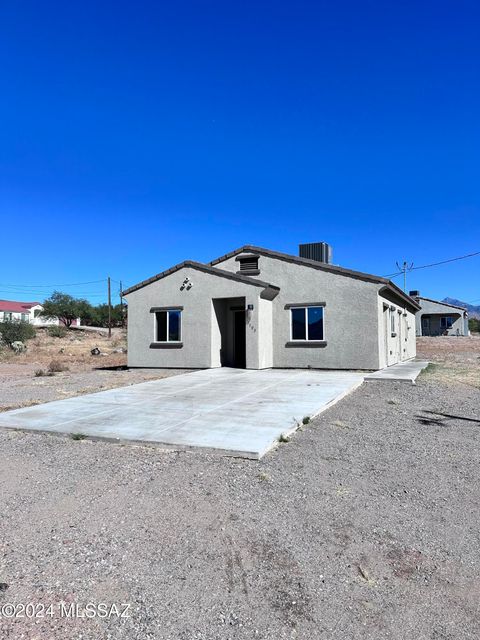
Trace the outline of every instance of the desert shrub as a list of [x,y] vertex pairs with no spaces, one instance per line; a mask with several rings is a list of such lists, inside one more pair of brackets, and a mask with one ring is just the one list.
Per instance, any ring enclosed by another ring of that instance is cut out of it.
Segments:
[[52,360],[49,365],[48,367],[48,371],[53,373],[66,371],[68,370],[68,366],[67,366],[60,361],[58,360]]
[[48,371],[41,369],[37,369],[34,373],[35,377],[50,377],[54,375],[54,372],[52,371]]
[[47,327],[47,333],[50,337],[54,337],[61,338],[65,337],[68,331],[66,327],[61,325],[52,325]]
[[30,323],[23,321],[8,321],[0,323],[0,333],[2,341],[6,344],[10,346],[13,342],[18,341],[24,342],[29,339],[33,338],[37,335],[34,328]]

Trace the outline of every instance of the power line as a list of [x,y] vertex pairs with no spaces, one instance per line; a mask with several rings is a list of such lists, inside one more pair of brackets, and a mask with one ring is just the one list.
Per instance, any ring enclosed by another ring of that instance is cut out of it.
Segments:
[[[55,290],[53,289],[48,289],[28,288],[22,289],[2,287],[0,285],[0,290],[10,294],[21,293],[28,294],[32,292],[37,293],[42,295],[49,294]],[[99,290],[88,292],[80,292],[76,289],[74,292],[70,292],[76,295],[84,295],[99,294]]]
[[[28,296],[33,298],[36,297],[48,297],[48,294],[44,292],[34,291],[16,291],[6,290],[0,289],[0,291],[5,295],[11,296],[13,295]],[[91,297],[106,298],[106,294],[96,293],[90,293],[80,292],[75,295],[82,297],[86,297],[90,298]]]
[[34,289],[47,288],[61,287],[74,286],[81,286],[90,284],[103,283],[107,282],[107,279],[84,282],[76,283],[52,284],[28,285],[22,284],[12,284],[0,283],[0,286],[13,287],[17,289],[24,288]]
[[[440,265],[445,264],[464,259],[480,255],[480,251],[479,251],[450,259],[429,264],[414,267],[410,270],[416,270],[428,268]],[[404,274],[403,273],[403,270],[394,273],[383,276],[384,277],[389,278]]]

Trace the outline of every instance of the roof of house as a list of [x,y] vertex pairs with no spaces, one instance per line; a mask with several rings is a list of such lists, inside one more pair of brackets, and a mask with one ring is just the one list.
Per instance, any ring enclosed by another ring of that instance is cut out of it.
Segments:
[[234,273],[213,266],[241,253],[249,252],[251,254],[263,255],[285,261],[366,281],[384,285],[381,291],[387,291],[417,310],[421,308],[419,304],[388,279],[305,258],[290,255],[251,245],[245,245],[214,260],[208,264],[188,260],[178,264],[171,268],[128,288],[122,292],[122,296],[126,296],[183,268],[192,268],[203,272],[241,282],[254,286],[259,286],[265,289],[261,296],[272,300],[278,293],[280,288],[274,285],[249,276]]
[[27,312],[33,307],[39,305],[41,306],[41,303],[37,302],[25,302],[4,300],[0,300],[0,311],[12,312],[23,313]]
[[415,300],[423,300],[437,304],[462,310],[463,311],[467,311],[467,309],[466,308],[441,301],[431,299],[421,296],[415,296]]
[[338,266],[284,253],[279,252],[252,245],[245,245],[239,248],[211,261],[210,265],[216,265],[224,261],[241,253],[247,252],[251,254],[255,254],[262,255],[313,268],[330,272],[341,275],[379,284],[384,284],[386,288],[399,297],[405,302],[419,311],[420,305],[392,282],[386,278],[349,269]]
[[280,289],[276,286],[266,282],[246,276],[237,274],[201,263],[188,260],[177,265],[137,284],[129,288],[122,292],[122,296],[125,296],[184,268],[191,268],[213,275],[229,279],[247,284],[253,286],[262,287],[265,291],[265,296],[272,300]]

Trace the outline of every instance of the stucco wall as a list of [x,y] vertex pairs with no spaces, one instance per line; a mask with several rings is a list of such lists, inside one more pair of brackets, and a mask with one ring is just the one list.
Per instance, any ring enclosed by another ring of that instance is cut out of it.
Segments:
[[[415,314],[407,309],[403,306],[394,303],[381,295],[378,296],[378,314],[379,334],[378,332],[380,368],[393,365],[398,362],[405,361],[415,357],[416,353]],[[391,313],[393,313],[395,318],[395,332],[391,332]]]
[[[377,310],[379,285],[361,280],[311,268],[304,266],[260,255],[259,261],[260,279],[280,287],[280,293],[272,302],[273,317],[272,332],[273,367],[368,369],[379,369],[378,315]],[[324,319],[325,347],[293,346],[285,346],[290,340],[290,311],[284,308],[286,304],[325,302]],[[216,265],[219,268],[235,272],[239,269],[239,262],[233,257]]]
[[[259,346],[259,322],[268,323],[268,306],[271,302],[259,299],[262,288],[211,275],[191,268],[184,268],[125,296],[127,298],[129,311],[128,322],[128,365],[134,367],[205,368],[220,366],[220,357],[221,337],[212,298],[245,298],[245,305],[253,304],[254,308],[248,315],[246,330],[246,360],[247,368],[259,368],[270,366],[265,345]],[[150,312],[150,307],[167,307],[183,306],[182,319],[182,348],[169,348],[154,349],[149,346],[154,340],[155,314]],[[187,276],[192,284],[190,289],[180,287]]]
[[259,368],[270,368],[274,366],[273,357],[273,306],[272,302],[260,298],[258,302],[259,307],[258,320],[258,327],[260,336],[259,345]]
[[468,335],[468,323],[465,322],[464,316],[464,312],[460,309],[435,301],[419,298],[418,301],[422,308],[416,315],[416,334],[420,336],[423,335],[422,326],[422,316],[431,316],[430,321],[431,330],[429,335],[442,335],[444,330],[441,328],[440,319],[443,316],[449,316],[453,318],[454,322],[452,326],[448,331],[448,335]]

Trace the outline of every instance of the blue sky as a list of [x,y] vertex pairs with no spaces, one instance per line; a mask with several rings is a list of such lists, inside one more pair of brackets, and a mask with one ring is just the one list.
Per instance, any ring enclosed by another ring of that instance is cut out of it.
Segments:
[[[406,259],[419,266],[480,250],[480,6],[477,1],[396,2],[157,2],[19,2],[2,3],[0,10],[0,213],[3,242],[0,275],[0,298],[41,299],[56,284],[104,280],[107,274],[130,285],[185,259],[209,260],[247,242],[295,254],[299,242],[326,241],[334,246],[334,263],[384,276],[396,270],[394,261]],[[453,296],[468,301],[480,299],[480,256],[409,275],[408,285],[431,297]],[[100,302],[105,298],[105,282],[62,288]]]

